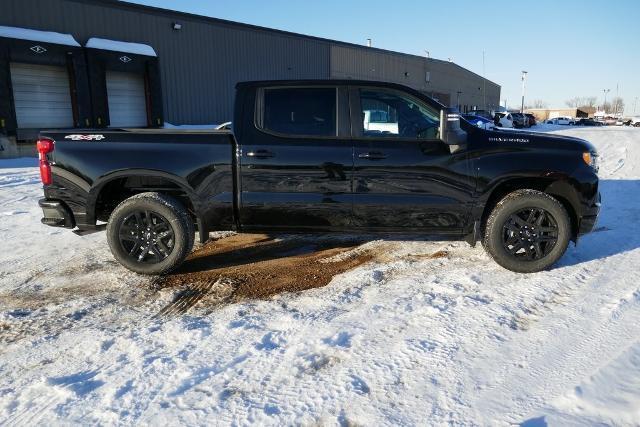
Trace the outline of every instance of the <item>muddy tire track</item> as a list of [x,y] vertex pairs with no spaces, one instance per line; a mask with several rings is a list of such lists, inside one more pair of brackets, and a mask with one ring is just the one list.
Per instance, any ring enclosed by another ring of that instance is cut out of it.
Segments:
[[285,292],[298,292],[327,285],[336,276],[372,260],[384,252],[383,244],[362,250],[355,250],[364,241],[353,239],[319,239],[312,237],[286,237],[276,239],[260,234],[240,234],[210,242],[193,252],[178,271],[153,281],[152,285],[156,290],[179,289],[172,302],[161,310],[156,316],[163,317],[183,314],[194,307],[213,308],[221,304],[232,303],[248,299],[263,299]]

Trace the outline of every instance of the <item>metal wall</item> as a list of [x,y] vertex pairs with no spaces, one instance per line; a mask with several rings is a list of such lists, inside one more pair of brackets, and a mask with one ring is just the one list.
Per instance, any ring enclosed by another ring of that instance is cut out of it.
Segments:
[[[82,46],[92,37],[149,44],[157,51],[159,59],[165,120],[177,124],[195,124],[218,123],[232,119],[235,82],[241,81],[269,79],[303,79],[356,78],[389,81],[405,84],[439,98],[444,104],[455,104],[459,90],[461,104],[483,107],[483,78],[453,63],[316,38],[175,12],[107,0],[1,0],[0,25],[23,27],[72,34]],[[499,105],[500,87],[486,79],[486,108]],[[177,31],[172,28],[174,22],[181,23],[182,29]]]
[[[268,79],[329,78],[329,45],[325,42],[286,34],[219,22],[214,25],[208,19],[180,14],[168,14],[139,7],[110,2],[62,0],[2,0],[0,25],[23,27],[72,34],[82,46],[92,37],[149,44],[156,50],[160,62],[165,119],[175,124],[195,124],[218,123],[232,119],[234,87],[237,81]],[[180,31],[172,30],[172,24],[177,21],[183,25]]]
[[458,99],[457,91],[460,91],[459,102],[462,106],[475,106],[479,109],[484,109],[485,103],[488,110],[499,106],[500,94],[500,86],[454,63],[436,59],[385,51],[380,49],[332,44],[331,49],[331,78],[347,78],[388,81],[406,85],[438,98],[442,103],[455,106]]

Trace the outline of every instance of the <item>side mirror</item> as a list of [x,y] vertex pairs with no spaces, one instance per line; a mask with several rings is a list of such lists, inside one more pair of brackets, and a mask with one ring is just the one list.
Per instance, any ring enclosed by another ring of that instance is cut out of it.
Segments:
[[467,140],[467,134],[460,126],[460,116],[456,109],[450,108],[446,108],[440,111],[440,129],[439,131],[441,140],[446,144],[452,146],[461,146],[466,144]]

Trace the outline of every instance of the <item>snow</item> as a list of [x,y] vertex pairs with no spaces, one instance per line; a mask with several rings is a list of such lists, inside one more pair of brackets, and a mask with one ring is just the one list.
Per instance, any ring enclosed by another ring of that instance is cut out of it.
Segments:
[[72,35],[54,32],[36,30],[24,28],[16,27],[0,26],[0,37],[34,41],[48,43],[65,45],[69,46],[80,47],[80,44],[76,41]]
[[90,38],[87,42],[86,47],[90,48],[135,54],[156,57],[157,55],[155,51],[151,46],[144,44],[110,40],[99,38]]
[[163,128],[168,129],[198,130],[203,129],[214,129],[220,125],[216,124],[191,124],[175,125],[168,122],[164,122]]
[[584,237],[576,248],[572,246],[553,270],[527,275],[512,273],[497,266],[481,249],[461,242],[433,241],[394,236],[374,236],[354,253],[377,247],[386,255],[337,276],[325,287],[258,300],[245,300],[192,309],[186,314],[160,318],[155,315],[175,298],[175,289],[155,289],[150,279],[127,272],[112,260],[103,233],[80,237],[66,230],[41,226],[37,200],[42,194],[35,160],[0,160],[0,232],[5,248],[0,254],[0,424],[122,424],[163,425],[248,424],[397,425],[401,424],[460,425],[636,425],[640,419],[640,155],[640,129],[621,127],[583,128],[544,125],[541,130],[588,139],[600,150],[603,209],[597,232]]

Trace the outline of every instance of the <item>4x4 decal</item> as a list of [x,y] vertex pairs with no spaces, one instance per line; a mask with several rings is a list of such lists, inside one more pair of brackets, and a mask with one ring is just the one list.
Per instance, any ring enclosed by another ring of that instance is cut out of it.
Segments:
[[69,135],[65,136],[65,139],[69,139],[75,141],[99,141],[105,139],[105,136],[100,134],[94,134],[96,135],[91,134],[87,135],[75,134],[71,134],[73,135]]

